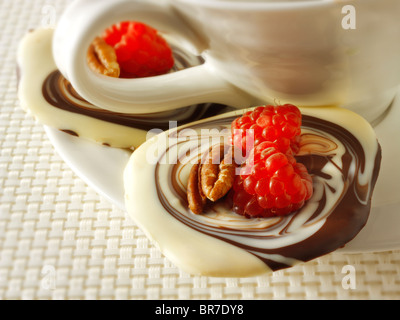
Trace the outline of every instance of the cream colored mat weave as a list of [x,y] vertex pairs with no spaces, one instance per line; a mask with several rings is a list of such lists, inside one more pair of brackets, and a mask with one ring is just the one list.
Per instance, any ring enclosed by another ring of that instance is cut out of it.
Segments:
[[[195,277],[183,273],[163,257],[125,213],[97,194],[80,179],[71,170],[55,152],[42,127],[20,109],[17,98],[16,51],[19,40],[30,29],[54,22],[69,1],[57,0],[0,0],[0,211],[0,299],[395,299],[400,298],[400,251],[351,255],[334,253],[306,264],[266,276],[240,279]],[[346,279],[347,266],[353,267],[355,288],[349,288]]]

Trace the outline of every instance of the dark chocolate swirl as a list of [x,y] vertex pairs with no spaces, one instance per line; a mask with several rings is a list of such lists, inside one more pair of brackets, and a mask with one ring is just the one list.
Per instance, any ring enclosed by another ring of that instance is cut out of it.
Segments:
[[[379,172],[382,149],[378,146],[374,161],[374,170],[371,176],[364,172],[367,159],[361,144],[349,131],[333,123],[310,116],[303,116],[302,143],[297,160],[305,164],[313,178],[314,195],[302,209],[288,216],[264,219],[247,219],[232,212],[228,201],[211,206],[206,214],[199,216],[190,212],[187,208],[185,177],[190,163],[189,159],[197,158],[209,145],[203,140],[199,143],[193,134],[190,139],[179,139],[166,150],[165,157],[180,148],[177,163],[169,165],[157,164],[155,171],[155,179],[158,197],[167,212],[182,223],[195,230],[242,248],[255,255],[263,261],[273,270],[286,268],[300,262],[305,262],[338,249],[355,237],[365,224],[369,216],[372,192]],[[231,117],[202,124],[202,129],[221,128],[229,125],[235,119]],[[175,201],[171,203],[169,199],[179,199],[180,205]],[[200,129],[193,126],[189,126],[184,129]],[[174,135],[179,136],[179,131]]]

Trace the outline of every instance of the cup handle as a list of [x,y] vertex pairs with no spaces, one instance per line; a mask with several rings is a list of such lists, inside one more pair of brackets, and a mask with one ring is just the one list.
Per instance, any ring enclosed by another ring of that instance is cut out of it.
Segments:
[[84,98],[93,104],[101,108],[116,112],[139,114],[160,112],[199,103],[211,102],[224,104],[236,107],[247,107],[253,102],[251,97],[219,76],[207,61],[204,64],[168,74],[148,78],[126,79],[118,79],[96,74],[90,70],[86,62],[87,49],[96,36],[111,25],[117,22],[127,20],[143,21],[164,32],[171,33],[185,41],[201,52],[203,43],[179,17],[168,3],[163,1],[123,0],[77,0],[67,8],[62,16],[55,31],[53,39],[53,55],[57,66],[63,75],[69,80],[76,91]]

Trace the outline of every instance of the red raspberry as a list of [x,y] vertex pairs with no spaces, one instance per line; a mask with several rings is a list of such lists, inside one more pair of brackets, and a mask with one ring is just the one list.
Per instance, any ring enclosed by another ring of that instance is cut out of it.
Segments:
[[143,23],[131,21],[125,21],[114,25],[104,31],[103,36],[104,40],[115,49],[117,57],[121,70],[121,77],[126,78],[133,78],[153,76],[167,73],[173,66],[174,62],[171,49],[165,39],[159,35],[157,30]]
[[[292,152],[296,153],[298,151],[301,131],[301,112],[296,106],[289,104],[274,106],[269,105],[257,107],[252,111],[248,111],[242,116],[233,121],[231,128],[233,144],[245,153],[262,142],[267,141],[274,142],[278,149],[284,153]],[[249,131],[250,128],[254,131]]]
[[252,152],[241,169],[241,174],[236,179],[233,189],[234,194],[233,199],[233,209],[236,213],[250,217],[266,217],[286,215],[301,208],[304,204],[313,194],[312,179],[304,165],[297,162],[292,154],[283,154],[272,142],[263,142],[254,148]]

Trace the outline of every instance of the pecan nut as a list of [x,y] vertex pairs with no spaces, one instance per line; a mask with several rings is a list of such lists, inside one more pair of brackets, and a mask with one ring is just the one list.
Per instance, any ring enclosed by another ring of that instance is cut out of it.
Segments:
[[187,196],[189,208],[193,213],[197,214],[201,214],[206,203],[207,199],[202,192],[200,185],[199,176],[200,163],[199,163],[192,166],[189,176],[187,187]]
[[215,202],[225,196],[232,187],[234,182],[236,167],[232,157],[231,147],[227,153],[224,145],[220,145],[212,148],[205,161],[201,166],[200,171],[200,182],[203,193],[211,201]]
[[198,214],[202,213],[204,206],[206,205],[207,199],[213,202],[217,201],[226,195],[233,186],[237,166],[233,160],[232,148],[226,149],[224,145],[219,145],[212,148],[198,164],[193,165],[190,172],[187,190],[187,195],[189,206],[193,213]]
[[114,48],[106,43],[104,39],[100,37],[96,37],[89,47],[87,54],[87,62],[90,68],[97,73],[112,77],[118,78],[120,75],[120,67],[117,61],[117,57]]

